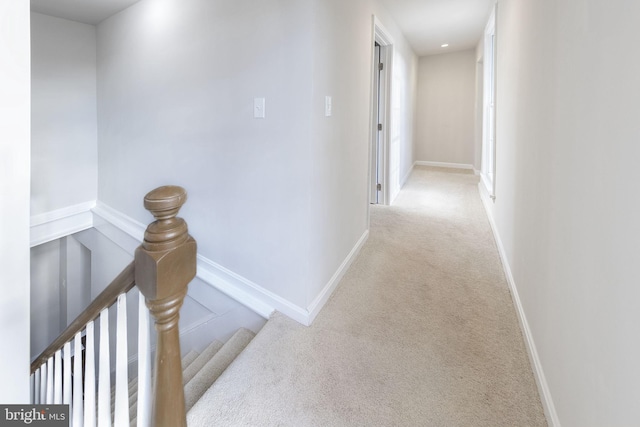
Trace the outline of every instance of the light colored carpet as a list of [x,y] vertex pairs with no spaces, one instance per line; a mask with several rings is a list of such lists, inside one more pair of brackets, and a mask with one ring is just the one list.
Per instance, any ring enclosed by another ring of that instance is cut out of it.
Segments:
[[188,417],[188,426],[507,426],[512,427],[547,426],[515,312],[488,222],[478,195],[476,175],[422,167],[415,170],[393,207],[372,206],[370,238],[332,297],[311,327],[304,327],[277,313],[193,408]]
[[188,412],[201,397],[219,377],[229,365],[244,349],[250,341],[254,338],[255,334],[251,331],[241,327],[220,349],[215,352],[212,356],[198,371],[194,377],[187,382],[184,388],[185,404],[185,408]]
[[214,340],[199,355],[193,362],[183,369],[183,384],[186,384],[195,377],[198,372],[203,368],[208,361],[212,359],[215,354],[223,347],[223,343],[217,340]]

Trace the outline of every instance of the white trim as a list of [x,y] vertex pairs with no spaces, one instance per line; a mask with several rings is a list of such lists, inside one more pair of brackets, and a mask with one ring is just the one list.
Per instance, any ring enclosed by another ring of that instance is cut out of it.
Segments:
[[103,203],[98,201],[95,207],[92,209],[93,213],[99,216],[116,227],[135,239],[141,243],[144,238],[144,233],[146,229],[146,225],[143,224],[120,212]]
[[504,271],[511,293],[525,341],[541,400],[548,423],[550,427],[561,427],[560,423],[536,347],[519,295],[505,250],[493,217],[489,200],[491,196],[486,190],[483,184],[479,183],[478,185],[480,196],[488,218],[495,240],[502,263]]
[[490,182],[486,174],[485,174],[481,172],[479,173],[480,177],[480,181],[479,186],[480,184],[483,188],[484,186],[484,191],[489,198],[493,201],[495,202],[494,185],[494,183]]
[[416,161],[414,165],[424,166],[439,167],[443,168],[466,169],[475,170],[474,166],[470,164],[454,163],[443,162],[425,161]]
[[[326,285],[306,309],[298,306],[270,291],[199,254],[197,258],[197,277],[205,283],[222,292],[267,319],[277,310],[304,325],[310,325],[323,307],[358,254],[368,237],[370,231],[366,230]],[[123,232],[140,242],[143,240],[146,226],[139,222],[101,202],[89,202],[31,217],[31,247],[94,227],[94,215],[101,218]]]
[[483,105],[481,159],[481,175],[485,185],[492,199],[495,199],[496,181],[496,173],[497,121],[496,116],[497,96],[497,37],[496,26],[497,8],[498,6],[496,1],[491,9],[491,13],[485,28],[483,35]]
[[[382,89],[384,93],[382,99],[384,103],[382,107],[384,118],[383,122],[382,161],[382,177],[381,181],[382,187],[382,200],[377,203],[390,206],[392,197],[391,188],[389,155],[390,147],[392,122],[391,105],[394,56],[394,41],[390,33],[376,16],[372,14],[372,36],[371,45],[373,50],[374,42],[378,42],[382,48],[380,52],[380,60],[385,64],[383,72],[385,80],[382,84]],[[373,130],[378,118],[374,117],[374,106],[370,105],[370,114],[371,124],[370,129]],[[374,98],[373,94],[375,90],[373,73],[375,73],[374,67],[371,67],[372,72],[370,104],[372,104]],[[372,150],[374,134],[372,133],[370,137],[370,149]],[[371,182],[373,172],[369,170],[369,179]],[[372,64],[374,57],[374,53],[372,49]],[[373,153],[370,151],[370,160]]]
[[[197,257],[197,277],[205,283],[222,292],[263,317],[268,319],[276,310],[304,325],[310,325],[324,305],[367,239],[369,231],[366,230],[331,279],[307,309],[298,306],[242,276],[222,266],[200,254]],[[139,241],[143,239],[146,226],[99,201],[93,212],[117,228]]]
[[315,319],[328,300],[343,277],[356,258],[369,236],[369,230],[365,230],[365,231],[335,273],[321,292],[317,296],[308,307],[308,319],[306,325],[310,325]]
[[[410,176],[413,171],[415,166],[416,166],[416,162],[414,162],[409,169],[400,182],[400,190],[405,185]],[[398,193],[400,192],[399,190]]]
[[[197,264],[198,270],[196,276],[209,285],[220,291],[264,317],[268,319],[276,309],[298,321],[300,316],[304,316],[303,310],[289,302],[243,277],[231,271],[209,259],[199,254]],[[265,299],[270,302],[264,302]]]
[[370,232],[366,230],[329,281],[318,295],[306,309],[300,307],[245,278],[208,259],[202,255],[198,255],[198,278],[251,309],[267,319],[276,310],[306,326],[310,326],[324,306],[346,272],[357,256],[367,239]]
[[96,201],[90,201],[79,204],[48,212],[32,216],[30,219],[30,246],[32,247],[58,239],[77,232],[85,230],[93,226],[93,217],[90,210],[96,205]]
[[51,211],[36,215],[31,216],[30,221],[30,226],[32,227],[41,225],[63,219],[91,210],[96,205],[96,201],[94,200],[63,208],[57,210]]
[[[267,319],[275,309],[276,305],[266,303],[261,299],[270,297],[275,302],[280,297],[267,291],[250,281],[203,256],[198,253],[197,260],[197,277],[207,284],[224,293]],[[93,212],[118,229],[140,242],[143,240],[146,226],[141,223],[99,201]],[[288,302],[283,300],[277,305],[279,310],[297,320],[295,309],[302,310],[297,307],[287,307]]]

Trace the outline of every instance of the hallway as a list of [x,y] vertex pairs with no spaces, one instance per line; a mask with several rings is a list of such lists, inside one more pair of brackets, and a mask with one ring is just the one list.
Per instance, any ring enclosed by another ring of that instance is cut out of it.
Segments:
[[307,328],[279,314],[275,314],[248,347],[197,404],[187,420],[190,426],[220,425],[303,426],[547,426],[516,315],[489,225],[478,194],[476,176],[465,171],[417,167],[393,206],[372,206],[370,236],[362,251],[313,325]]

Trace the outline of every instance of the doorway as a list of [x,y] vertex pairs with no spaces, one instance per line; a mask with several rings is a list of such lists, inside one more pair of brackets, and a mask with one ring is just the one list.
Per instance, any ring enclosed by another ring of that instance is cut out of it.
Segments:
[[389,181],[388,177],[389,165],[389,152],[388,148],[389,134],[389,121],[390,82],[393,46],[389,35],[374,16],[373,31],[372,90],[371,124],[370,175],[370,195],[369,199],[371,204],[389,204]]
[[383,199],[382,195],[383,167],[381,163],[383,156],[383,136],[382,131],[383,129],[384,105],[383,101],[384,93],[381,89],[381,82],[384,78],[383,70],[384,64],[381,60],[380,56],[381,52],[381,47],[378,42],[374,42],[374,47],[373,78],[374,82],[373,95],[373,118],[372,122],[374,126],[372,130],[373,137],[372,140],[372,171],[371,188],[370,203],[375,204],[379,204]]

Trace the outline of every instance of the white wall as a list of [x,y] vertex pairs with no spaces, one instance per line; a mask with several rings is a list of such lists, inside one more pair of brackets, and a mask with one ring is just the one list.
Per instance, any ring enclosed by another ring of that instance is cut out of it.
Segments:
[[417,160],[475,165],[475,142],[476,60],[475,49],[422,57],[419,59],[417,118]]
[[31,214],[35,215],[95,200],[97,196],[97,127],[96,104],[96,38],[94,26],[48,16],[32,12],[31,16],[32,78],[32,157]]
[[24,403],[29,402],[29,235],[30,131],[30,33],[29,3],[21,0],[0,1],[0,56],[2,63],[0,70],[0,296],[0,342],[11,343],[11,351],[0,351],[0,400],[3,404]]
[[[394,55],[392,93],[392,128],[390,145],[392,169],[391,176],[392,198],[399,190],[400,182],[413,165],[413,108],[416,80],[417,58],[410,47],[385,10],[375,1],[357,1],[325,0],[316,2],[313,17],[314,31],[313,48],[314,54],[312,108],[312,126],[310,208],[311,226],[308,232],[312,235],[310,262],[312,272],[306,304],[312,304],[314,300],[330,283],[333,275],[368,228],[368,181],[371,126],[370,120],[373,32],[373,14],[385,26],[393,39]],[[332,96],[332,116],[326,118],[324,106],[326,95]]]
[[475,170],[480,171],[482,167],[483,118],[484,110],[484,67],[483,63],[484,51],[484,37],[481,37],[475,50],[475,108],[474,113],[475,117],[474,126],[474,161],[473,165]]
[[95,299],[113,280],[119,274],[133,261],[133,256],[93,228],[75,234],[68,237],[85,247],[90,251],[90,280],[88,284],[90,288],[90,292],[89,301]]
[[[269,0],[258,4],[249,1],[215,2],[200,0],[190,2],[145,0],[101,23],[98,28],[99,196],[101,201],[143,223],[148,223],[152,216],[142,208],[141,198],[151,189],[168,183],[181,185],[187,189],[190,198],[180,214],[189,221],[190,233],[198,240],[200,253],[231,270],[300,306],[305,305],[308,270],[308,185],[311,45],[309,30],[310,8],[307,2]],[[266,119],[253,119],[253,97],[266,97]]]
[[[66,325],[65,308],[62,304],[60,280],[61,276],[61,261],[65,258],[61,251],[61,245],[60,239],[31,248],[31,275],[30,298],[31,310],[30,323],[31,327],[30,342],[31,361],[40,354],[60,333]],[[64,325],[61,324],[61,316],[63,319]]]
[[[200,0],[190,2],[144,0],[98,25],[99,198],[104,203],[144,224],[151,218],[139,202],[147,190],[169,183],[185,186],[191,197],[180,214],[189,221],[190,231],[198,242],[200,254],[258,286],[271,295],[304,311],[315,300],[367,229],[368,192],[369,119],[372,16],[378,6],[373,2],[333,2],[283,0],[219,2]],[[400,173],[407,172],[412,162],[412,120],[399,124],[404,139],[399,145]],[[401,75],[409,81],[415,73],[415,58],[398,32],[399,57],[406,65]],[[253,119],[253,97],[266,97],[266,119]],[[333,117],[324,118],[324,95],[334,96]],[[409,110],[413,83],[408,81],[400,107]]]
[[[401,188],[407,180],[417,158],[417,126],[419,122],[417,114],[418,92],[418,79],[419,59],[398,28],[394,26],[394,58],[391,105],[391,137],[390,146],[392,167],[391,174],[391,199],[394,200]],[[397,163],[397,173],[393,168]],[[387,22],[391,22],[390,18]]]
[[61,240],[61,252],[63,256],[61,260],[61,283],[64,287],[63,292],[66,293],[63,300],[65,317],[65,326],[71,323],[90,304],[91,300],[92,268],[91,269],[92,254],[90,250],[79,242],[72,234]]
[[640,58],[629,51],[629,41],[640,39],[640,3],[617,0],[598,2],[543,0],[499,0],[497,28],[497,163],[495,204],[489,203],[533,339],[559,422],[563,427],[635,426],[640,418],[640,341],[638,337],[640,288],[638,281],[640,222],[640,201],[638,197],[640,140]]
[[391,82],[389,149],[390,201],[393,202],[407,179],[416,160],[417,135],[416,131],[418,122],[417,109],[418,93],[417,95],[419,59],[416,55],[398,27],[385,9],[378,3],[374,3],[374,12],[377,18],[392,38],[393,48],[393,62]]

